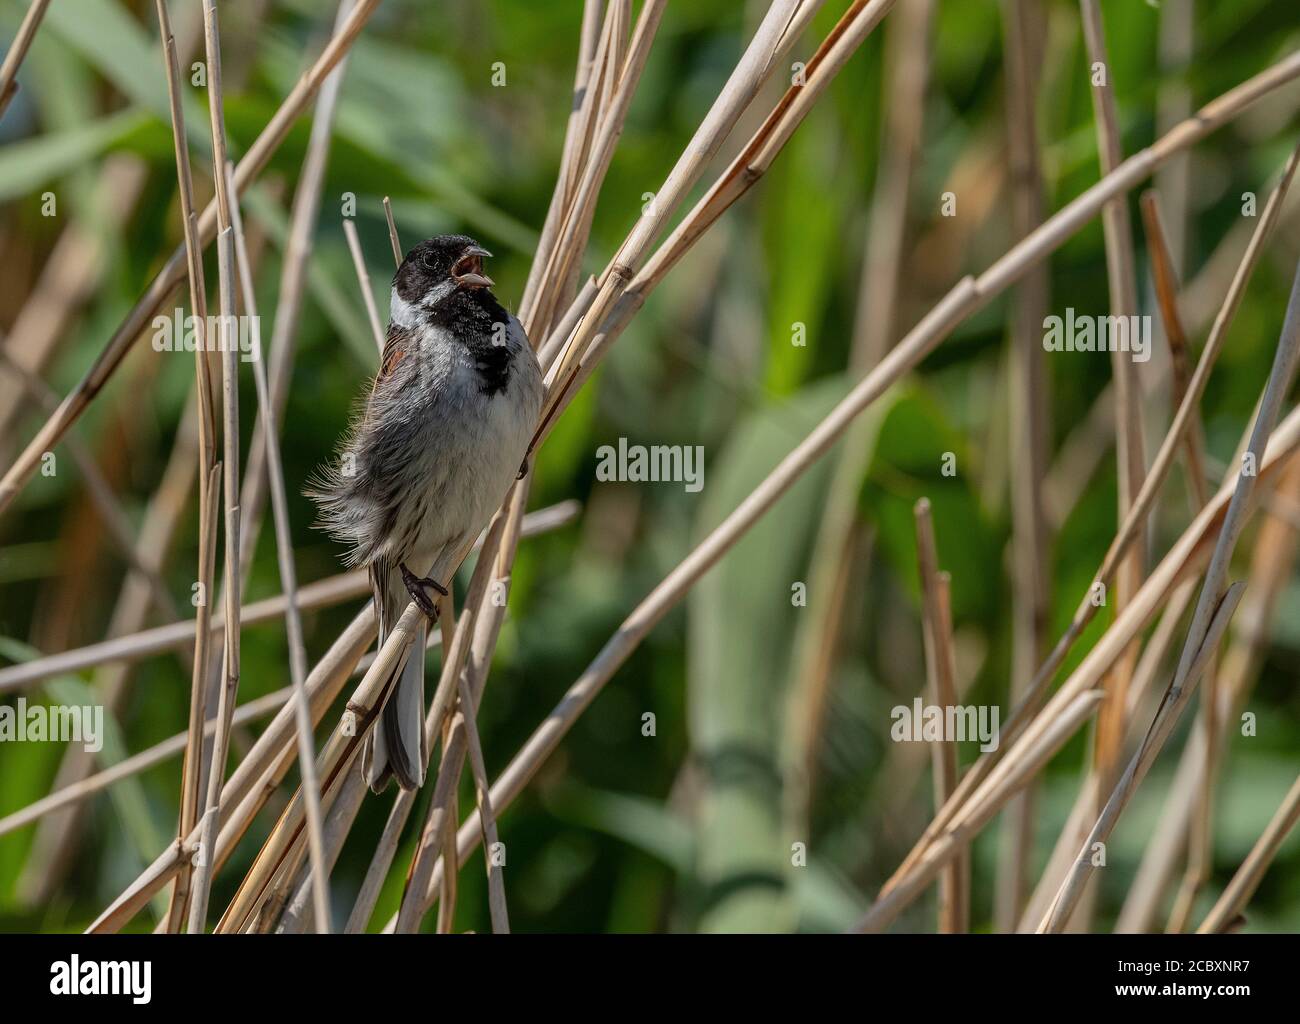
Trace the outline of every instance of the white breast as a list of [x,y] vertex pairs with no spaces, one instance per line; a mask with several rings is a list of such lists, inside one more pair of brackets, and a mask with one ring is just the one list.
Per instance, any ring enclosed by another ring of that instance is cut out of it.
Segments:
[[507,344],[516,347],[506,388],[491,396],[484,392],[482,378],[466,348],[439,328],[428,328],[420,335],[418,419],[411,424],[418,438],[417,455],[407,468],[407,501],[386,546],[391,554],[423,564],[436,558],[445,547],[457,547],[479,533],[504,498],[519,469],[538,420],[542,391],[541,373],[527,340],[516,346],[524,332],[512,316]]

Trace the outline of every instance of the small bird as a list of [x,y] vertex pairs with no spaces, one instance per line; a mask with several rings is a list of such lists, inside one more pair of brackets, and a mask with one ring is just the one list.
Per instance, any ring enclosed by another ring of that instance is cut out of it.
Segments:
[[[337,463],[321,468],[306,491],[320,505],[320,526],[336,539],[351,545],[346,564],[368,566],[381,647],[412,599],[433,623],[438,615],[430,590],[447,596],[458,555],[478,536],[505,497],[513,480],[524,473],[530,440],[538,422],[543,392],[541,369],[521,323],[496,300],[482,260],[492,254],[467,235],[441,235],[417,244],[406,256],[393,279],[389,324],[380,366],[362,410],[343,439]],[[426,623],[422,620],[379,719],[367,740],[362,761],[368,785],[380,793],[394,776],[401,788],[411,790],[423,785],[428,759],[424,734],[423,652]]]

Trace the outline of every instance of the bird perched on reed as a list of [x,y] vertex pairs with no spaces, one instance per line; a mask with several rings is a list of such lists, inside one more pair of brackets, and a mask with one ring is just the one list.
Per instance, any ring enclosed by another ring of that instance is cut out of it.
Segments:
[[[364,406],[342,443],[337,461],[319,471],[306,492],[319,503],[322,529],[350,546],[346,564],[368,566],[381,647],[412,599],[433,623],[438,615],[432,591],[446,596],[459,559],[485,526],[523,466],[540,411],[544,383],[536,356],[521,324],[496,300],[482,265],[489,252],[466,235],[442,235],[421,242],[406,255],[392,282],[390,321],[380,367]],[[422,619],[378,720],[366,742],[363,763],[367,782],[376,793],[383,790],[392,776],[406,790],[423,784],[428,760],[424,731],[423,653],[426,624]]]

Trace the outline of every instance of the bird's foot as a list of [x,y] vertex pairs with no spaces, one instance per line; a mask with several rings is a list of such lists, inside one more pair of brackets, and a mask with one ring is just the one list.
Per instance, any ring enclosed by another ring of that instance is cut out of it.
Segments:
[[438,608],[427,592],[427,588],[437,591],[441,596],[445,597],[449,595],[449,590],[431,577],[418,577],[408,569],[404,562],[400,566],[403,581],[413,601],[428,618],[432,622],[436,622],[438,618]]
[[516,479],[521,480],[526,476],[529,470],[528,456],[525,456],[520,466]]

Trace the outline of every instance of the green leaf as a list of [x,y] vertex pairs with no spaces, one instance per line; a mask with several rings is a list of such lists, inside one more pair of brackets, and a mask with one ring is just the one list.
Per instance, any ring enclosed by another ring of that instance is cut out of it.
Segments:
[[149,115],[137,111],[127,110],[69,130],[7,145],[0,154],[0,202],[23,198],[39,203],[39,197],[31,197],[39,187],[76,169],[122,141],[152,119]]
[[[808,556],[833,462],[825,457],[812,466],[693,590],[689,603],[689,716],[694,759],[703,767],[705,793],[701,796],[696,875],[708,901],[700,928],[723,931],[791,930],[799,917],[790,887],[791,849],[781,827],[782,807],[780,748],[790,655],[800,610],[791,602],[792,584],[806,578]],[[736,426],[727,446],[710,468],[699,523],[701,532],[719,523],[760,483],[780,458],[844,396],[848,386],[844,378],[834,378],[803,389],[782,406],[762,408]]]

